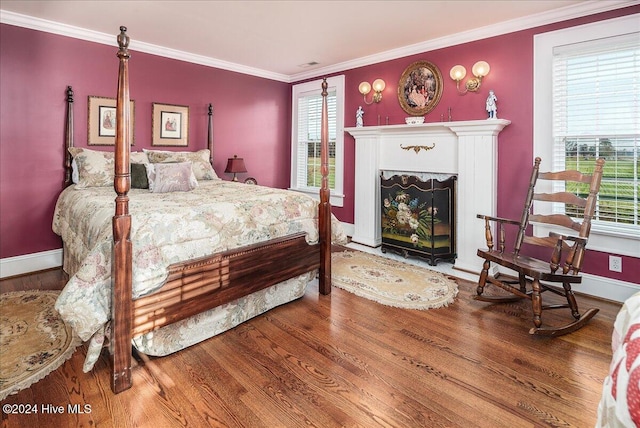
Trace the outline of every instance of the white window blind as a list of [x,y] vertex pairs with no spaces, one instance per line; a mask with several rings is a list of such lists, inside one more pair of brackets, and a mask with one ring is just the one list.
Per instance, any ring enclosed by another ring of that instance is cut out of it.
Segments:
[[[303,93],[298,99],[297,160],[297,181],[301,187],[319,188],[321,184],[321,160],[320,156],[322,101],[321,90]],[[331,189],[335,189],[335,178],[336,116],[336,92],[334,88],[328,92],[327,102],[328,112],[329,144],[329,185]]]
[[[555,47],[553,51],[553,95],[552,99],[553,135],[553,169],[575,169],[587,173],[593,171],[595,160],[599,157],[606,158],[605,171],[600,189],[594,227],[619,233],[640,233],[638,188],[639,184],[640,118],[640,34],[633,33]],[[566,189],[584,197],[588,191],[587,186]]]

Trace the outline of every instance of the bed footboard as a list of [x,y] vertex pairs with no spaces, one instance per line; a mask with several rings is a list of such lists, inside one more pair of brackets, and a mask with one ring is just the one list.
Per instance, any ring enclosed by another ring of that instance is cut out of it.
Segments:
[[310,271],[319,268],[319,256],[320,246],[307,244],[304,232],[286,237],[279,238],[263,243],[227,251],[207,257],[170,265],[168,278],[162,288],[150,295],[133,300],[133,337],[143,334],[192,316]]

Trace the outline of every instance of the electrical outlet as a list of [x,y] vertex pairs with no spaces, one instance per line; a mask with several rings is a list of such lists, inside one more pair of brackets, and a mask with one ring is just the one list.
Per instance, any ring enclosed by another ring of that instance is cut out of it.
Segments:
[[618,256],[609,255],[609,270],[611,271],[618,272],[622,272],[622,258]]

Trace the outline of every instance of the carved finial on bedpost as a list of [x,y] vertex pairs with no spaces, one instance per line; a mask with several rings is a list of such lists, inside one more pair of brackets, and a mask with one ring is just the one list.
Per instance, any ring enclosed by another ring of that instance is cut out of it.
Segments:
[[128,57],[128,48],[130,40],[129,36],[126,33],[127,29],[125,26],[121,26],[120,29],[120,33],[117,37],[117,41],[120,49],[118,53],[123,52],[127,54]]
[[330,191],[328,182],[329,168],[329,154],[328,110],[327,100],[328,92],[328,84],[326,78],[322,81],[322,94],[321,137],[321,176],[320,201],[318,209],[319,223],[318,221],[320,248],[319,288],[320,294],[329,294],[331,291],[331,216]]
[[119,34],[117,37],[119,48],[117,55],[119,59],[119,68],[116,107],[116,127],[115,150],[115,171],[114,188],[118,196],[116,199],[116,216],[129,216],[128,205],[128,193],[130,189],[130,128],[132,125],[130,122],[130,102],[128,68],[128,63],[130,56],[128,51],[129,39],[126,33],[127,28],[121,25]]
[[214,155],[213,154],[213,124],[212,120],[213,112],[213,108],[211,103],[209,103],[208,106],[208,131],[207,146],[210,152],[210,156],[209,160],[212,166],[213,166]]
[[73,133],[73,102],[74,104],[73,96],[74,94],[71,86],[67,86],[66,93],[67,110],[66,114],[67,116],[65,132],[65,177],[63,187],[69,186],[72,182],[71,176],[72,172],[72,156],[68,149],[74,146]]

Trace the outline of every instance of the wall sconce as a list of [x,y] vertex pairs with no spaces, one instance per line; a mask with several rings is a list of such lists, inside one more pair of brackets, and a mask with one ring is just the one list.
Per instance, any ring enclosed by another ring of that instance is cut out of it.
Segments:
[[472,72],[475,77],[468,80],[465,84],[465,90],[461,91],[459,87],[459,82],[466,76],[466,70],[464,66],[460,65],[456,65],[450,69],[450,77],[455,80],[457,89],[460,94],[464,94],[468,91],[473,92],[477,92],[481,85],[482,78],[486,76],[490,71],[490,67],[488,63],[484,61],[477,61],[472,68]]
[[[369,105],[373,103],[379,103],[382,98],[382,92],[385,88],[386,85],[383,79],[379,79],[374,80],[372,85],[365,81],[360,83],[359,87],[359,91],[363,96],[365,104]],[[366,95],[370,92],[373,87],[374,93],[370,102],[366,102]]]
[[243,158],[239,158],[235,154],[233,158],[229,158],[225,171],[225,173],[233,173],[233,177],[232,181],[238,181],[236,174],[239,173],[243,173],[247,172],[247,170]]

